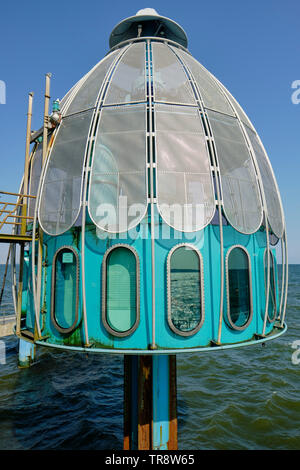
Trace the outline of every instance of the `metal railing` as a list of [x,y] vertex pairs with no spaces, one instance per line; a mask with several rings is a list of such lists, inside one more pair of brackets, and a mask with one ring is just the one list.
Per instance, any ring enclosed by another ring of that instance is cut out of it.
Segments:
[[14,234],[21,235],[25,235],[27,230],[27,224],[33,221],[33,217],[28,215],[27,214],[27,198],[36,199],[36,196],[25,194],[8,192],[4,191],[0,191],[0,194],[7,195],[9,200],[9,196],[17,196],[17,202],[5,201],[0,200],[0,235],[4,234],[3,229],[11,225],[15,227]]

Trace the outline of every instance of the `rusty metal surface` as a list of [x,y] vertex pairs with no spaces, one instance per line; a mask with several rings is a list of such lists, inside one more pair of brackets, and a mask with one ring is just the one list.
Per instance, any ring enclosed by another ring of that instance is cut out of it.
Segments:
[[131,376],[130,357],[128,356],[124,356],[124,400],[123,398],[124,406],[124,418],[123,426],[124,424],[123,439],[123,450],[131,450],[131,442],[130,435],[131,423],[130,416],[131,412],[130,399],[131,389],[130,384],[131,380]]
[[[176,355],[168,356],[168,371],[164,383],[154,383],[160,375],[154,374],[153,367],[153,356],[124,356],[124,429],[123,450],[150,450],[164,447],[171,450],[177,450],[178,446],[177,433],[177,394],[176,371]],[[157,420],[162,419],[159,424],[160,430],[160,437],[155,434],[153,421],[154,415]],[[168,404],[168,410],[164,409],[162,405],[166,400]],[[168,435],[167,443],[164,441],[163,436]],[[165,418],[165,413],[167,413],[167,421]],[[161,394],[165,394],[162,398]]]
[[169,433],[168,450],[178,450],[178,432],[177,409],[177,384],[176,361],[176,355],[170,355],[169,358]]
[[152,357],[146,356],[140,356],[139,359],[138,382],[138,450],[147,450],[152,449]]

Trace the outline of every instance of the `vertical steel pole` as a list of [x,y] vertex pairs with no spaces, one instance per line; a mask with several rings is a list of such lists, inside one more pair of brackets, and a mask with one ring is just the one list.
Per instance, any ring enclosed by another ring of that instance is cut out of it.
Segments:
[[177,450],[177,414],[176,391],[176,356],[162,355],[146,355],[142,356],[124,356],[124,450]]
[[[27,200],[28,198],[24,195],[28,194],[29,166],[30,143],[32,112],[33,92],[29,92],[28,100],[27,123],[26,130],[25,159],[23,185],[22,209],[21,214],[23,217],[21,223],[21,235],[26,235],[26,225],[27,219],[25,218],[27,214]],[[22,243],[20,247],[19,272],[17,303],[16,333],[18,336],[20,333],[21,326],[22,304],[23,275],[24,251],[24,244]]]
[[152,360],[152,412],[153,416],[152,423],[152,449],[157,450],[177,450],[177,411],[176,362],[176,355],[155,355]]
[[282,269],[285,269],[285,277],[284,294],[283,309],[281,321],[281,327],[283,327],[285,318],[287,301],[288,285],[288,251],[287,247],[286,230],[284,230],[283,239],[284,243],[285,255],[285,265],[282,264]]
[[[30,92],[28,101],[27,124],[26,134],[25,157],[24,177],[23,182],[23,195],[28,195],[29,168],[30,146],[31,127],[32,115],[32,105],[34,92]],[[22,210],[22,215],[24,218],[27,214],[28,197],[24,196],[22,202],[23,203]],[[25,236],[26,230],[26,220],[27,219],[23,218],[21,228],[21,234]]]
[[156,349],[156,297],[155,274],[155,228],[154,219],[155,215],[154,208],[155,201],[154,192],[154,173],[153,150],[153,136],[154,130],[152,121],[154,109],[153,111],[152,92],[153,94],[152,85],[152,65],[150,45],[150,41],[148,39],[147,43],[148,65],[148,103],[149,109],[148,113],[149,119],[149,153],[150,159],[149,163],[150,173],[150,200],[151,222],[150,220],[151,228],[151,261],[152,283],[152,337],[150,347],[152,349]]
[[47,153],[48,140],[49,118],[49,113],[50,91],[50,80],[52,75],[51,73],[47,73],[45,77],[46,78],[45,85],[45,91],[44,110],[44,114],[43,135],[43,141],[42,154],[42,158],[43,164],[45,164]]
[[[36,313],[36,320],[35,339],[41,338],[41,333],[39,321],[40,309],[41,283],[42,260],[43,254],[43,232],[39,227],[38,248],[37,278],[36,301],[35,311]],[[42,168],[45,165],[47,156],[48,140],[49,116],[50,87],[50,83],[51,73],[46,74],[45,88],[44,111],[43,137],[42,154]]]

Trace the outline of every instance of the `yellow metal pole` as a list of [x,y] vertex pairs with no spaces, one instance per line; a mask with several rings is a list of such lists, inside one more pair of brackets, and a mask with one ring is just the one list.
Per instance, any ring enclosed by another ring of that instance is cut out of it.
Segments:
[[49,112],[50,90],[50,83],[51,73],[47,73],[46,76],[45,91],[44,112],[44,116],[43,137],[43,151],[42,156],[43,160],[43,164],[45,163],[47,154],[48,133],[49,123]]
[[[29,165],[30,143],[32,112],[33,92],[29,92],[28,101],[27,124],[26,131],[25,160],[24,170],[23,189],[21,199],[22,197],[21,224],[21,235],[26,235],[26,226],[27,204],[27,198],[23,196],[28,193]],[[17,335],[20,335],[21,327],[22,305],[23,276],[24,252],[24,245],[22,242],[20,249],[20,260],[18,288],[17,305],[16,332]]]
[[[24,192],[22,193],[17,193],[4,191],[0,191],[0,194],[10,195],[17,196],[22,196]],[[36,196],[26,194],[27,198],[35,198]],[[8,203],[4,203],[6,204],[15,205],[15,203],[7,202]]]
[[[24,195],[28,194],[29,167],[30,147],[31,126],[32,114],[32,105],[34,92],[30,92],[28,101],[27,124],[26,134],[25,157],[24,177],[23,182],[23,197],[22,203],[23,203],[21,215],[26,218],[27,212],[27,203],[28,199]],[[21,235],[25,235],[26,231],[26,220],[27,219],[23,218],[21,228]]]

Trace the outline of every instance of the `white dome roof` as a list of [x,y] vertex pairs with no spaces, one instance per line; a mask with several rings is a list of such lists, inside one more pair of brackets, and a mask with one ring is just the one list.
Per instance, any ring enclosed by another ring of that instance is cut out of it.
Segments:
[[[79,213],[83,187],[83,176],[86,159],[92,156],[88,203],[90,217],[98,228],[114,232],[124,231],[138,224],[147,212],[148,198],[148,167],[150,138],[155,166],[157,207],[163,220],[177,230],[188,232],[202,229],[212,221],[216,206],[214,179],[220,177],[224,213],[230,225],[242,233],[254,233],[262,226],[264,212],[267,216],[273,233],[280,238],[285,227],[279,192],[269,160],[256,132],[245,113],[223,85],[185,50],[157,39],[149,41],[139,40],[111,52],[85,76],[78,83],[66,96],[62,102],[62,121],[56,133],[42,187],[39,217],[42,228],[51,235],[63,233],[75,223]],[[103,215],[99,209],[101,204],[110,204],[117,209],[121,195],[127,198],[127,204],[139,204],[139,215],[131,215],[124,224],[116,213],[110,220],[110,229],[103,225]],[[184,216],[179,223],[170,212],[169,205],[176,205],[182,209]],[[140,10],[138,16],[144,15],[145,10]]]

